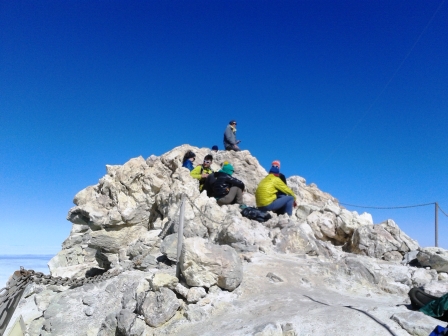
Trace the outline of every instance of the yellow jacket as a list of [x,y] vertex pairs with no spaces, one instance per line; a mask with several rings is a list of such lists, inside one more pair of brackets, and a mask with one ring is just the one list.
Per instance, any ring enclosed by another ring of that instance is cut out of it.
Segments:
[[276,193],[280,191],[288,195],[293,196],[296,200],[296,196],[292,190],[278,177],[272,174],[268,174],[264,179],[260,181],[255,193],[257,207],[262,207],[266,206],[270,204],[277,198]]
[[208,168],[201,166],[203,165],[197,165],[190,173],[190,175],[194,178],[199,180],[200,184],[200,189],[202,192],[203,185],[205,181],[205,179],[203,179],[201,175],[205,173],[205,174],[209,174],[213,173],[213,171],[209,166]]

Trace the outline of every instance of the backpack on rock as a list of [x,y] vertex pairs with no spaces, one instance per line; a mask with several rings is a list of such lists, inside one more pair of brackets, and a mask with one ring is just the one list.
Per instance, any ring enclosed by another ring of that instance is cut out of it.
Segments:
[[272,218],[272,217],[267,211],[263,211],[253,207],[245,207],[241,212],[242,216],[246,217],[247,218],[255,220],[259,222],[264,222]]

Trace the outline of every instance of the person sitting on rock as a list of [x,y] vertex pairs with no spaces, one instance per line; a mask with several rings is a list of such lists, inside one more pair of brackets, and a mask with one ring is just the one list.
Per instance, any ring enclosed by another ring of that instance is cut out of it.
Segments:
[[[280,161],[278,160],[274,160],[271,165],[273,167],[277,167],[280,171]],[[285,185],[287,185],[286,179],[284,174],[283,174],[279,172],[278,177],[282,180]],[[277,198],[279,197],[286,196],[285,192],[279,191],[277,193]]]
[[219,205],[230,204],[243,204],[243,193],[245,186],[243,182],[231,176],[234,172],[234,167],[228,163],[223,165],[222,169],[218,172],[214,173],[216,180],[213,185],[213,194],[216,199]]
[[231,120],[227,126],[224,133],[224,139],[223,141],[225,150],[241,151],[238,145],[241,141],[240,140],[236,140],[236,127],[237,123],[235,120]]
[[195,167],[190,173],[191,176],[199,180],[199,190],[202,192],[204,184],[209,174],[213,173],[213,171],[210,167],[211,164],[213,160],[213,156],[209,154],[205,156],[203,163]]
[[[278,214],[284,214],[286,213],[291,216],[296,197],[293,191],[278,177],[279,169],[277,166],[272,166],[268,174],[259,184],[255,193],[257,208],[264,211],[272,211]],[[284,192],[285,196],[277,197],[277,192]]]
[[196,155],[190,150],[184,155],[182,163],[182,167],[184,167],[192,171],[194,167],[193,166],[193,162],[195,159]]

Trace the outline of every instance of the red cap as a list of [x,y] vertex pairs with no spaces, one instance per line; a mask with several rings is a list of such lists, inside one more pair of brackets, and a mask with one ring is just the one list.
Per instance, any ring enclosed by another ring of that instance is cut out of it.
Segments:
[[280,161],[278,160],[274,160],[276,161],[273,161],[271,165],[274,166],[278,167],[279,169],[280,167]]

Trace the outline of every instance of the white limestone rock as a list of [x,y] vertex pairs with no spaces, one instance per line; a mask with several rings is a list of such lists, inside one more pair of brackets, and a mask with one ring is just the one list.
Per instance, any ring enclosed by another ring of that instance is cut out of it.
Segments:
[[182,250],[180,261],[180,268],[189,286],[202,286],[208,288],[216,284],[220,287],[227,290],[232,291],[239,286],[242,280],[243,274],[242,264],[240,259],[236,252],[232,247],[225,245],[220,246],[208,242],[200,238],[196,237],[194,238],[187,238],[184,242],[184,246]]
[[188,291],[187,297],[187,302],[191,303],[195,303],[206,296],[206,292],[204,288],[202,287],[191,287]]
[[410,311],[408,312],[403,312],[397,313],[391,316],[391,319],[396,322],[411,335],[416,336],[425,336],[429,335],[432,331],[440,322],[440,321],[436,319],[417,311]]
[[377,225],[366,225],[358,227],[354,232],[349,245],[347,246],[347,250],[353,253],[362,254],[380,259],[384,258],[387,252],[397,251],[402,255],[407,252],[415,250],[419,247],[417,242],[412,239],[399,229],[393,220],[388,220]]

